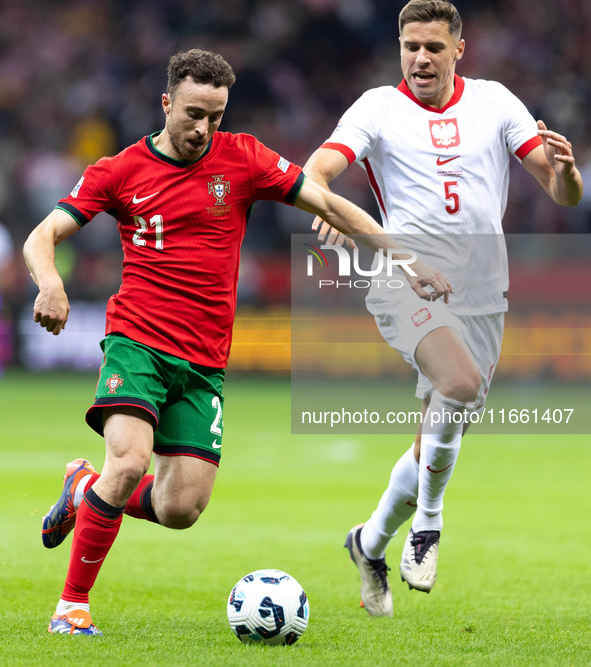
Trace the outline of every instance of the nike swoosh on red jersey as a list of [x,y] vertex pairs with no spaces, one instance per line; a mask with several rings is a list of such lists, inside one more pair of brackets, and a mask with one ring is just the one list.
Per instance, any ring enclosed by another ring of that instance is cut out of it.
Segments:
[[435,470],[431,469],[430,465],[427,466],[427,470],[428,470],[433,473],[440,473],[446,470],[452,466],[454,464],[452,463],[445,468],[440,470]]
[[142,198],[137,198],[137,195],[134,194],[132,201],[135,204],[140,203],[158,194],[159,192],[158,190],[158,192]]
[[438,157],[436,163],[438,166],[442,166],[460,157],[460,155],[445,159],[440,158],[442,157]]

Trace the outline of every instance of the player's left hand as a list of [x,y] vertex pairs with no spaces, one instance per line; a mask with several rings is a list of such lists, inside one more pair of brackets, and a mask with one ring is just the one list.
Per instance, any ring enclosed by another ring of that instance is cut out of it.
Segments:
[[537,121],[538,131],[538,135],[542,138],[543,146],[546,158],[554,171],[558,174],[568,177],[573,172],[575,165],[575,161],[572,150],[572,144],[563,136],[555,132],[548,130],[544,122],[540,120]]

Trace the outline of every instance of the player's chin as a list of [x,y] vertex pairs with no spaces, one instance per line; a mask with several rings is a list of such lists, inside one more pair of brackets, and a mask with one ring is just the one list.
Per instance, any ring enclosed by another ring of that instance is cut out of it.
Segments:
[[418,99],[425,98],[432,98],[437,91],[436,79],[433,79],[418,83],[415,79],[411,79],[411,83],[410,87],[412,92]]

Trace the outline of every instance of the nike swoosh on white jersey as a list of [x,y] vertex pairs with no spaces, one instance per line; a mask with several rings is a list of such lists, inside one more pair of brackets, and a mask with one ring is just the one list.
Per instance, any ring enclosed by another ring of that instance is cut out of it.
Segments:
[[438,166],[442,166],[462,156],[458,155],[458,156],[454,156],[446,159],[439,157],[437,158],[436,163]]
[[223,446],[221,444],[217,444],[217,437],[212,444],[212,447],[218,449],[219,449]]
[[158,194],[160,192],[159,191],[155,193],[145,197],[139,198],[134,194],[132,201],[135,204],[140,203]]
[[90,564],[97,563],[104,559],[104,557],[97,560],[92,560],[94,561],[88,560],[84,557],[82,557],[81,560],[82,562]]

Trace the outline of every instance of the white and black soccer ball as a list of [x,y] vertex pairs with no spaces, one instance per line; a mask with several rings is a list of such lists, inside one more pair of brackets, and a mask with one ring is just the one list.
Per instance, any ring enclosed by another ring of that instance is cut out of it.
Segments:
[[300,638],[307,626],[310,612],[306,593],[294,578],[280,570],[266,569],[253,572],[240,579],[231,592],[228,600],[227,609],[229,624],[236,635],[243,643],[260,643],[272,645],[293,644]]

